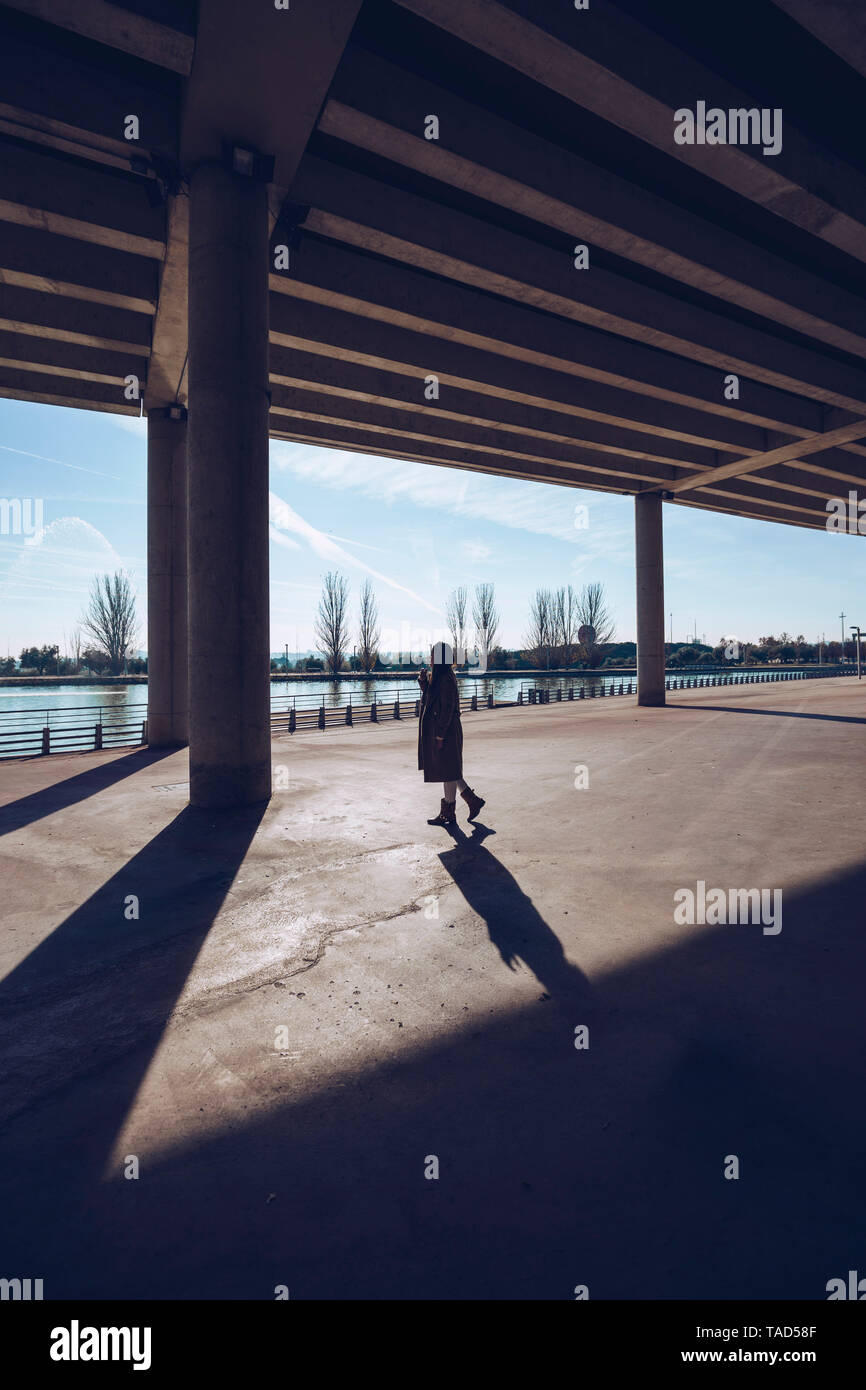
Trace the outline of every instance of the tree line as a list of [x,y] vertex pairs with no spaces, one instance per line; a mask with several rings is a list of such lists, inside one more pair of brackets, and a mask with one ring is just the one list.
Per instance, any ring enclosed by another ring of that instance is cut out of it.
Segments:
[[[518,663],[548,669],[579,664],[591,667],[600,665],[616,630],[602,583],[590,583],[578,591],[570,585],[554,590],[539,588],[531,602],[525,645],[516,652],[508,652],[496,642],[501,621],[493,582],[475,584],[473,591],[463,584],[450,591],[445,606],[445,630],[455,651],[456,665],[503,669]],[[337,572],[325,574],[314,625],[321,661],[306,659],[303,667],[328,670],[334,676],[347,669],[368,673],[381,668],[379,608],[370,579],[364,581],[354,624],[350,614],[350,588],[347,579]],[[351,658],[349,652],[354,632],[355,640]]]

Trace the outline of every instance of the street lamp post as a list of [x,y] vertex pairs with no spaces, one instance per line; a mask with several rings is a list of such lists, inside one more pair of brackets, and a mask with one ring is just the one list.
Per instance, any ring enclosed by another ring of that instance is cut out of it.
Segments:
[[851,629],[856,635],[856,653],[857,675],[858,680],[861,679],[861,630],[859,625],[852,625]]

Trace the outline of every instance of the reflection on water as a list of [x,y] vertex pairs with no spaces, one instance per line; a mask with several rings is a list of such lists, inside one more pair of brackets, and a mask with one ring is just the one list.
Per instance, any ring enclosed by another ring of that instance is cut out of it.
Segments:
[[[136,715],[147,702],[147,684],[90,687],[69,683],[46,688],[36,686],[0,687],[0,722],[9,727],[11,715],[22,715],[22,722],[31,723],[41,711],[78,710],[116,712],[137,705]],[[303,708],[322,703],[329,708],[346,704],[349,699],[358,704],[369,704],[375,692],[379,699],[393,701],[397,694],[407,702],[416,700],[419,692],[416,678],[397,677],[388,674],[376,679],[360,676],[338,680],[274,680],[271,684],[271,706],[277,710],[288,709],[294,701]],[[463,695],[477,694],[480,701],[492,692],[497,701],[516,701],[519,689],[533,684],[572,685],[577,689],[582,685],[604,685],[606,690],[635,678],[632,670],[560,674],[526,671],[487,676],[457,676]],[[747,672],[718,667],[702,667],[670,674],[702,677],[720,673],[740,680]],[[787,673],[805,669],[817,673],[818,667],[785,667]]]

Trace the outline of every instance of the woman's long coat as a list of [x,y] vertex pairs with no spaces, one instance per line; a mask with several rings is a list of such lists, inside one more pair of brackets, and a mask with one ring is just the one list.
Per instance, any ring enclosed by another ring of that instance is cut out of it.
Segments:
[[[431,677],[426,688],[422,690],[418,738],[418,767],[424,772],[424,782],[442,782],[455,780],[463,775],[462,757],[463,735],[460,713],[458,686],[453,672],[445,672],[434,685]],[[443,737],[442,745],[436,743],[436,735]]]

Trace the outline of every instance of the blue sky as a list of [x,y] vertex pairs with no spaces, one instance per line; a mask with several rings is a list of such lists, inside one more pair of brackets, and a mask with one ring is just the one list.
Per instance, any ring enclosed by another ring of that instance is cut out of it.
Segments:
[[[530,598],[536,587],[603,582],[621,640],[634,640],[633,503],[630,499],[449,469],[271,441],[271,649],[314,647],[313,618],[324,572],[340,569],[351,582],[354,615],[358,589],[370,574],[379,600],[384,649],[420,648],[442,633],[446,596],[455,585],[493,581],[501,617],[500,639],[506,647],[523,644]],[[124,568],[132,575],[143,620],[146,598],[146,452],[143,420],[0,399],[0,497],[43,498],[43,537],[0,535],[0,653],[17,655],[23,645],[59,644],[62,651],[79,618],[94,574]],[[666,611],[673,611],[673,639],[684,641],[694,628],[710,642],[729,634],[751,641],[770,631],[839,638],[841,612],[866,625],[866,546],[855,537],[665,507]],[[588,507],[588,527],[575,528],[577,505]]]

